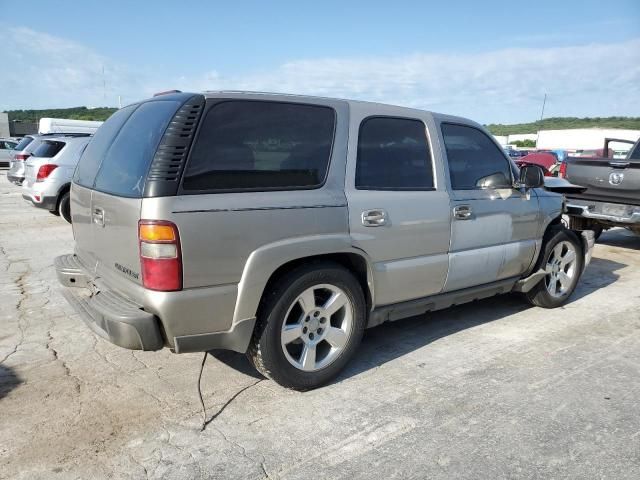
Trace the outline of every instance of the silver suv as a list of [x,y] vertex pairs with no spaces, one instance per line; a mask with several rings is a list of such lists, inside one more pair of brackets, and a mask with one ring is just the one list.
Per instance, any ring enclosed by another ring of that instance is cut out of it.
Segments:
[[245,353],[260,372],[287,387],[305,389],[317,387],[333,379],[354,354],[365,328],[501,293],[520,291],[532,304],[548,308],[560,306],[570,297],[588,260],[593,243],[592,231],[575,233],[562,227],[563,196],[543,189],[542,169],[532,165],[519,171],[483,127],[467,119],[389,105],[302,96],[232,92],[198,94],[176,93],[154,98],[119,110],[98,130],[78,164],[70,193],[76,253],[56,258],[55,265],[66,297],[95,333],[124,348],[154,350],[166,347],[177,353],[227,349]]
[[22,196],[36,207],[42,208],[62,217],[67,221],[71,223],[70,206],[70,189],[71,181],[75,168],[82,153],[90,140],[90,136],[81,136],[79,137],[50,137],[43,141],[33,152],[32,156],[25,161],[25,176],[22,186]]
[[90,134],[84,133],[59,133],[57,134],[48,133],[44,134],[34,134],[23,137],[11,153],[7,177],[9,181],[17,185],[22,185],[25,177],[25,163],[30,157],[34,155],[35,150],[46,140],[56,137],[61,137],[70,138],[78,136],[82,137],[86,137]]

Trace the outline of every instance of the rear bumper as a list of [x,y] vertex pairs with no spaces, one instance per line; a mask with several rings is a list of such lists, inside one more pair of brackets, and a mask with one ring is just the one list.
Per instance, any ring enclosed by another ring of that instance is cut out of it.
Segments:
[[[209,299],[205,305],[196,295],[201,296],[207,292],[198,288],[195,294],[189,291],[177,292],[148,292],[152,302],[159,294],[171,295],[171,300],[162,302],[163,308],[157,308],[150,304],[150,308],[138,304],[110,289],[101,282],[94,283],[92,276],[84,267],[76,255],[63,255],[55,259],[54,263],[58,280],[63,287],[63,295],[94,333],[121,347],[136,350],[158,350],[165,346],[170,347],[177,353],[185,353],[220,349],[231,350],[243,353],[247,350],[255,324],[255,317],[231,324],[227,330],[209,332],[217,327],[212,318],[215,316],[216,295],[211,291],[205,296]],[[188,330],[189,317],[200,315],[209,319],[208,325],[195,332]],[[189,307],[204,306],[206,311],[195,311],[190,315]],[[150,313],[150,309],[154,309],[158,314]],[[177,298],[180,293],[185,298]]]
[[[568,199],[567,204],[567,215],[617,224],[631,225],[640,224],[640,207],[631,205],[613,204],[602,202],[579,201],[572,199]],[[625,211],[619,215],[606,213],[607,207],[612,207]]]
[[121,347],[134,350],[157,350],[163,348],[164,344],[157,318],[153,314],[143,311],[142,307],[111,291],[103,291],[93,292],[89,287],[91,283],[86,271],[76,257],[71,254],[55,258],[54,264],[59,282],[64,286],[63,291],[64,297],[80,315],[83,320],[92,331],[101,337]]
[[57,197],[47,197],[41,196],[39,201],[31,195],[24,193],[22,193],[23,198],[31,203],[36,207],[44,209],[51,211],[55,211],[57,207]]
[[16,175],[14,175],[10,173],[7,174],[7,179],[12,183],[16,184],[17,185],[21,185],[24,179],[24,176]]

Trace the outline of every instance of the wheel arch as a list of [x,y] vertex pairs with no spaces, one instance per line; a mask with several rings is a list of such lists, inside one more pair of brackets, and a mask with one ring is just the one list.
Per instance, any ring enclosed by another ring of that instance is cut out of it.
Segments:
[[350,242],[349,236],[332,236],[308,237],[279,242],[262,247],[251,254],[246,264],[238,289],[233,323],[256,316],[261,299],[273,284],[293,269],[303,264],[326,261],[336,263],[351,271],[360,284],[366,299],[367,311],[370,311],[375,302],[372,264],[366,253],[353,247]]

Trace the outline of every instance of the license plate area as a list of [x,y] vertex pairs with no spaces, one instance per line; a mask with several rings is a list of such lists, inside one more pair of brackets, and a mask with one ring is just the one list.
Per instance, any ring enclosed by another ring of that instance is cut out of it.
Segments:
[[619,217],[625,217],[629,216],[628,211],[628,207],[624,205],[604,204],[602,207],[602,214],[607,215]]

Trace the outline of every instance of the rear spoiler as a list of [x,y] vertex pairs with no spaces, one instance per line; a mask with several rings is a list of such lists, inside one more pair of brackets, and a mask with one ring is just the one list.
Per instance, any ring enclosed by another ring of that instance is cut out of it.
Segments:
[[544,176],[544,188],[549,191],[557,193],[570,194],[570,193],[579,194],[584,192],[588,189],[586,187],[575,185],[563,178],[555,177],[548,177]]

